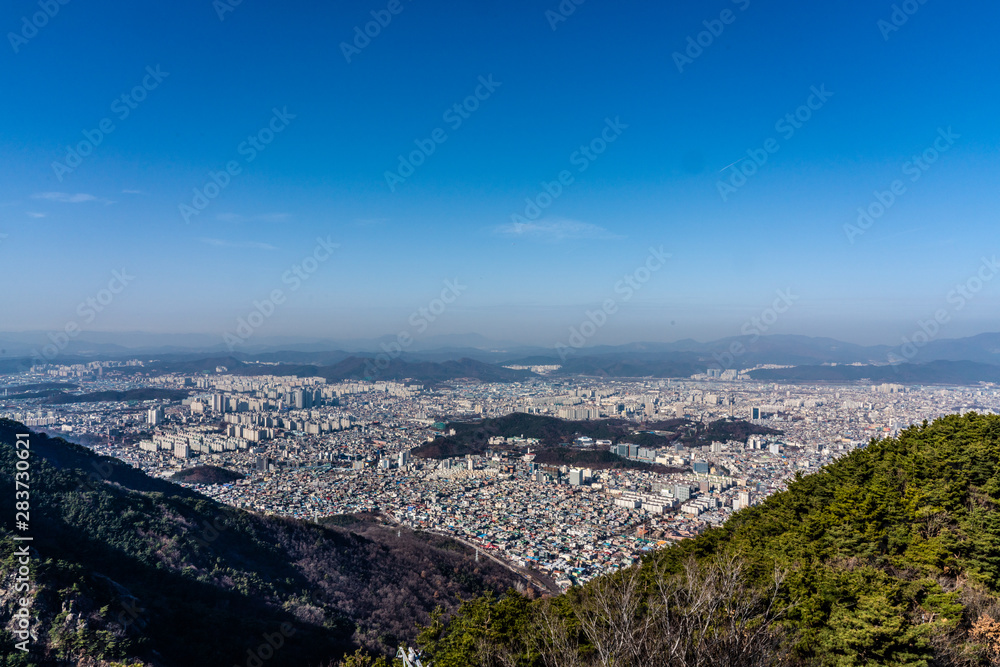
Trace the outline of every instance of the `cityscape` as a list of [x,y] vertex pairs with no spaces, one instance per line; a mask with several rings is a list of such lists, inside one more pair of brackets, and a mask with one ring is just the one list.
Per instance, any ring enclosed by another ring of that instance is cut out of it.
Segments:
[[[537,371],[530,380],[504,383],[451,382],[432,387],[410,381],[360,381],[329,383],[322,377],[270,376],[267,365],[233,376],[223,367],[197,374],[148,372],[155,359],[66,365],[46,364],[9,378],[0,401],[0,414],[32,428],[79,442],[162,479],[209,465],[238,473],[239,480],[182,482],[231,507],[308,520],[353,513],[373,513],[400,525],[454,537],[513,568],[542,590],[557,592],[636,562],[643,555],[723,524],[730,515],[786,488],[789,479],[813,472],[875,439],[893,437],[908,426],[949,414],[1000,412],[1000,387],[990,384],[966,387],[888,384],[820,385],[763,383],[749,378],[746,371],[695,375],[687,379],[636,379],[552,378],[556,364],[512,369]],[[517,434],[491,437],[483,454],[430,459],[413,453],[425,444],[454,433],[449,424],[499,418],[516,413],[552,417],[568,421],[622,420],[633,434],[675,435],[699,424],[736,420],[760,427],[761,434],[694,444],[675,442],[658,447],[582,436],[559,445],[572,449],[609,451],[620,461],[644,464],[633,468],[610,465],[570,466],[534,462],[540,439]],[[47,405],[44,398],[20,398],[41,387],[60,389],[59,383],[72,383],[74,394],[168,390],[187,397],[177,400],[125,400]]]

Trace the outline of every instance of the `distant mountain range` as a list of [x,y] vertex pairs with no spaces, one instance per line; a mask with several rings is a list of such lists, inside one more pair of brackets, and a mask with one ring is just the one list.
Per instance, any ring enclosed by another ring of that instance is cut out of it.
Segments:
[[[223,367],[230,373],[241,375],[268,375],[306,377],[321,377],[332,383],[349,380],[388,381],[413,380],[426,383],[435,383],[453,380],[467,379],[485,382],[507,382],[524,380],[536,376],[529,371],[512,369],[467,358],[438,362],[348,356],[330,365],[287,362],[279,363],[269,362],[265,365],[240,360],[233,356],[184,360],[160,361],[149,364],[148,371],[155,373],[192,373],[215,372],[216,368]],[[335,357],[335,353],[323,353],[317,356],[328,359]],[[293,353],[294,358],[301,359],[300,353]]]
[[[534,376],[528,371],[505,367],[559,365],[556,376],[684,378],[711,369],[744,369],[762,365],[795,366],[790,370],[754,373],[760,380],[849,382],[859,380],[964,384],[996,380],[1000,366],[1000,333],[984,333],[971,338],[933,340],[920,348],[902,349],[885,345],[863,346],[831,339],[792,335],[750,336],[732,337],[704,343],[688,339],[669,343],[633,343],[615,346],[593,346],[570,351],[562,357],[555,349],[524,346],[490,340],[478,335],[433,337],[398,353],[388,353],[375,341],[354,341],[340,348],[335,341],[290,342],[290,348],[229,351],[219,344],[181,349],[177,346],[141,347],[129,350],[110,342],[73,341],[52,362],[67,364],[103,359],[141,358],[155,361],[149,368],[155,372],[212,373],[220,365],[235,373],[260,373],[265,363],[267,372],[276,375],[320,376],[332,381],[372,379],[396,380],[411,379],[428,384],[463,379],[497,382],[522,381]],[[23,356],[30,334],[0,334],[0,373],[14,373],[25,369],[32,359]],[[197,338],[181,337],[182,342],[194,343]],[[164,337],[150,337],[150,341],[165,342]]]
[[965,385],[985,382],[1000,383],[1000,366],[964,361],[935,361],[925,364],[907,364],[882,366],[826,365],[797,366],[792,368],[760,369],[749,372],[753,379],[783,382],[814,382],[847,383],[865,380],[875,382],[913,384],[946,384]]

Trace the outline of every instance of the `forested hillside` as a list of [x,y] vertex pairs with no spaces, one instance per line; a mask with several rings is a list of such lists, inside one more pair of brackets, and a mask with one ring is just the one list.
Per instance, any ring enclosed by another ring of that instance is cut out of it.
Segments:
[[414,455],[423,458],[445,458],[470,454],[482,454],[491,447],[488,440],[493,437],[538,439],[542,447],[557,446],[562,443],[570,443],[582,435],[594,440],[607,439],[617,442],[628,442],[652,448],[678,443],[687,446],[701,446],[716,441],[738,440],[745,443],[750,434],[776,435],[782,432],[741,420],[730,418],[704,423],[681,418],[662,421],[647,422],[639,426],[634,422],[623,419],[569,420],[556,417],[516,412],[504,416],[471,422],[451,422],[446,425],[455,431],[453,436],[440,435],[434,440],[412,450]]
[[[394,651],[400,641],[412,641],[419,623],[430,623],[430,611],[441,605],[454,610],[459,600],[519,585],[518,577],[492,561],[475,562],[469,549],[449,539],[383,525],[376,517],[349,516],[314,524],[235,510],[64,441],[32,433],[30,440],[31,630],[36,636],[29,656],[13,649],[15,601],[25,594],[14,591],[18,562],[13,506],[5,500],[0,533],[0,666],[92,664],[94,659],[169,667],[245,665],[269,637],[282,647],[266,660],[268,666],[302,667],[327,665],[360,646],[378,652]],[[0,420],[0,485],[14,498],[15,433],[28,430],[10,421]]]
[[789,489],[735,515],[726,525],[649,557],[640,565],[559,597],[532,602],[521,596],[487,597],[465,604],[457,616],[440,615],[421,637],[423,650],[436,667],[493,666],[604,666],[687,665],[962,666],[1000,664],[1000,418],[969,413],[911,427],[893,439],[876,441],[810,476],[796,478]]

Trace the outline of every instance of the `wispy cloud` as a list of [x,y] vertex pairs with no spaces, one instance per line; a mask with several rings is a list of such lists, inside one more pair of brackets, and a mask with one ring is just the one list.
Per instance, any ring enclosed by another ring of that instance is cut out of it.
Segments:
[[79,203],[101,201],[108,202],[90,194],[80,193],[73,194],[61,192],[42,192],[31,195],[32,199],[46,200],[64,203]]
[[249,241],[232,241],[223,239],[209,238],[200,238],[201,242],[217,247],[245,249],[276,250],[275,246],[266,243]]
[[246,216],[241,214],[228,212],[217,215],[218,220],[226,222],[283,222],[287,221],[292,217],[290,213],[282,213],[260,214]]
[[607,240],[617,240],[625,237],[613,233],[606,229],[597,225],[566,219],[546,219],[535,222],[519,223],[511,223],[497,227],[494,232],[505,236],[539,240],[551,242],[574,239]]
[[910,234],[927,229],[927,226],[924,226],[902,231],[885,237],[884,236],[883,240],[887,240],[901,236]]
[[38,219],[39,218],[44,218],[46,214],[39,212],[27,211],[26,213],[29,217]]
[[130,189],[126,189],[122,190],[123,195],[124,194],[128,194],[137,195],[144,194],[144,192],[140,190]]

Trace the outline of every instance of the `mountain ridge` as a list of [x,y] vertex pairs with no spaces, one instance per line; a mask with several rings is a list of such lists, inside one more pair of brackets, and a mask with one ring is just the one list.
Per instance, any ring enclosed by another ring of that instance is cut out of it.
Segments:
[[420,646],[435,666],[550,665],[641,667],[651,664],[684,667],[691,665],[837,667],[987,667],[1000,662],[1000,416],[966,413],[912,426],[893,438],[876,440],[809,475],[797,474],[786,489],[734,514],[724,525],[645,557],[638,565],[595,579],[556,598],[532,602],[516,594],[470,601],[455,616],[440,618],[421,635]]
[[[428,623],[434,607],[456,608],[458,599],[524,584],[519,578],[493,561],[475,562],[472,550],[451,539],[383,524],[376,516],[353,516],[316,523],[252,513],[224,506],[196,492],[146,474],[114,459],[98,456],[85,448],[35,433],[14,422],[0,419],[0,481],[13,490],[16,433],[30,433],[32,590],[28,596],[36,635],[30,664],[49,666],[89,660],[137,661],[150,666],[247,664],[248,656],[269,636],[288,626],[283,649],[266,662],[276,666],[328,665],[360,646],[390,653],[399,641],[413,641],[415,622]],[[12,655],[15,603],[12,582],[18,566],[13,512],[0,522],[0,655]]]

